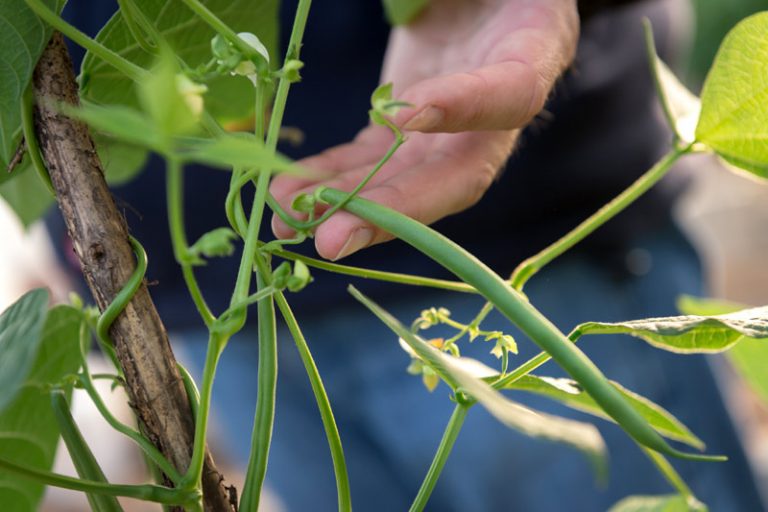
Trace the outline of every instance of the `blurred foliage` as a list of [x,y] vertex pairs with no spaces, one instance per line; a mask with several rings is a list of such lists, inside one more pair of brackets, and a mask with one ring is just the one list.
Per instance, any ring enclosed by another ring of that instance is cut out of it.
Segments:
[[694,40],[688,67],[688,82],[699,88],[713,60],[720,43],[730,29],[739,21],[749,15],[758,11],[768,9],[768,0],[691,0],[696,15]]

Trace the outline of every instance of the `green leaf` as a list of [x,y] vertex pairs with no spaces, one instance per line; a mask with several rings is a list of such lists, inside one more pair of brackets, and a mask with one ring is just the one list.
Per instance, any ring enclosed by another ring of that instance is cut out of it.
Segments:
[[74,117],[86,123],[98,132],[126,143],[151,149],[159,153],[165,153],[169,150],[166,140],[158,129],[148,117],[135,109],[118,105],[106,106],[101,106],[90,103],[83,102],[80,107],[73,107],[62,105],[62,110],[69,116]]
[[217,228],[202,235],[189,249],[192,255],[202,255],[209,258],[216,257],[225,257],[234,254],[235,247],[232,241],[237,239],[238,237],[230,228]]
[[768,344],[763,340],[758,340],[745,337],[726,354],[731,363],[740,375],[762,400],[766,404],[768,404],[768,372],[765,371],[768,367]]
[[581,335],[592,334],[628,334],[642,339],[659,348],[673,352],[689,354],[694,353],[715,353],[729,349],[744,336],[752,338],[768,338],[768,306],[748,309],[721,315],[695,315],[646,319],[617,323],[609,323],[589,322],[578,326],[574,331]]
[[[765,370],[768,366],[768,343],[762,340],[743,337],[725,354],[730,362],[745,381],[766,404],[768,404],[768,375]],[[746,308],[743,304],[715,299],[706,299],[682,296],[678,300],[678,308],[682,312],[688,314],[713,315],[733,312]]]
[[[205,22],[198,18],[179,0],[136,0],[135,2],[178,56],[192,68],[208,62],[211,57],[210,43],[215,33]],[[207,0],[204,5],[236,32],[254,32],[268,49],[274,62],[277,45],[279,0],[263,0],[256,2],[249,0]],[[138,106],[133,82],[90,53],[85,56],[81,70],[81,96],[96,103]],[[245,118],[253,114],[254,106],[251,83],[244,77],[223,76],[207,83],[206,109],[222,122]],[[153,56],[145,52],[137,45],[119,11],[108,22],[96,37],[97,41],[114,51],[119,55],[146,69],[152,66]]]
[[[78,347],[82,317],[80,312],[68,306],[57,306],[49,311],[43,330],[42,338],[34,363],[21,391],[0,416],[0,458],[42,470],[51,470],[59,435],[47,385],[57,383],[65,376],[76,372],[80,365],[80,353]],[[4,512],[35,512],[45,486],[28,479],[20,478],[9,472],[0,472],[0,503]]]
[[[504,388],[524,391],[548,397],[574,409],[602,418],[613,421],[575,381],[565,378],[557,378],[526,375]],[[704,443],[673,415],[660,406],[612,381],[612,383],[651,426],[659,433],[670,439],[682,442],[698,449],[704,449]]]
[[298,174],[302,172],[300,168],[285,157],[278,155],[267,149],[259,139],[250,134],[240,133],[223,135],[215,139],[201,139],[187,138],[179,140],[178,155],[185,160],[198,162],[226,169],[234,167],[257,168],[269,168],[274,171]]
[[721,46],[705,82],[701,96],[702,104],[701,115],[696,130],[696,139],[707,145],[728,162],[762,178],[768,178],[768,36],[768,11],[747,18],[738,24],[726,37]]
[[663,495],[661,496],[630,496],[620,501],[610,508],[609,512],[687,512],[698,511],[703,512],[708,510],[706,506],[692,498],[688,499],[680,495]]
[[54,198],[38,174],[32,167],[29,157],[25,156],[22,161],[13,172],[16,176],[12,179],[0,184],[0,195],[16,214],[23,225],[28,227],[43,216],[54,202]]
[[120,185],[129,182],[143,170],[148,157],[148,153],[146,149],[112,139],[108,139],[105,135],[98,133],[94,133],[93,136],[99,158],[103,166],[107,182],[111,185]]
[[578,449],[587,455],[594,467],[599,478],[603,478],[606,472],[605,444],[598,430],[592,425],[558,417],[530,409],[508,399],[485,382],[466,370],[454,358],[433,347],[412,333],[397,320],[379,306],[350,286],[349,291],[394,332],[442,379],[455,390],[467,393],[485,408],[492,415],[505,425],[530,436],[568,444]]
[[392,25],[402,25],[410,22],[426,7],[430,0],[382,0],[383,5],[387,19]]
[[675,75],[666,64],[657,54],[650,21],[646,19],[645,24],[646,44],[657,95],[668,123],[679,139],[687,144],[695,141],[695,130],[701,110],[701,103],[698,97],[691,92]]
[[[33,70],[46,45],[52,30],[38,18],[27,6],[24,0],[3,0],[0,4],[0,60],[0,131],[0,170],[5,170],[15,153],[21,138],[20,128],[21,124],[20,109],[23,94],[31,78]],[[46,5],[60,12],[65,0],[45,0]]]
[[199,117],[203,108],[202,94],[206,91],[206,87],[195,83],[181,73],[172,51],[166,47],[162,47],[160,55],[147,79],[138,84],[139,99],[144,112],[148,115],[156,129],[166,138],[178,135],[187,135],[193,133],[198,126]]
[[4,311],[0,317],[0,388],[2,392],[0,396],[0,412],[9,404],[24,381],[35,359],[42,335],[48,304],[49,296],[47,290],[42,288],[29,291]]

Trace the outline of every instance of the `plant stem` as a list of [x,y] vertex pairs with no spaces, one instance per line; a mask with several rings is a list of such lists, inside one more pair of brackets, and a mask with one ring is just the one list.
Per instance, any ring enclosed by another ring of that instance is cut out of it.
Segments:
[[629,187],[567,234],[554,243],[538,253],[522,262],[514,271],[510,279],[511,286],[520,292],[524,285],[536,272],[572,247],[623,210],[664,177],[678,159],[691,151],[692,145],[681,147],[676,147],[659,160],[653,167],[639,178]]
[[206,326],[211,326],[215,319],[204,298],[194,274],[189,257],[189,248],[184,225],[183,180],[183,170],[180,161],[173,157],[167,157],[166,188],[169,227],[175,258],[181,267],[184,279],[193,301]]
[[410,507],[409,512],[418,512],[424,509],[438,480],[444,466],[449,456],[465,420],[470,406],[462,404],[457,404],[453,412],[447,425],[437,451],[431,465],[414,501]]
[[213,384],[217,365],[222,351],[228,340],[226,336],[220,333],[210,333],[203,374],[202,386],[197,414],[195,418],[195,428],[192,454],[190,464],[178,487],[189,490],[198,488],[200,484],[204,465],[205,447]]
[[278,292],[274,297],[288,328],[295,342],[309,379],[320,413],[331,453],[336,481],[338,501],[338,508],[340,512],[351,512],[351,495],[346,462],[340,437],[331,406],[330,402],[317,367],[314,361],[306,341],[295,317],[282,292]]
[[75,43],[92,53],[128,77],[135,82],[139,82],[148,76],[148,72],[142,68],[136,65],[109,49],[94,40],[68,23],[50,9],[40,0],[25,0],[30,9],[34,11],[37,15],[54,28],[66,36]]
[[[139,6],[137,6],[133,0],[117,0],[123,19],[129,31],[136,42],[143,50],[150,54],[155,54],[158,49],[158,45],[162,38],[152,23],[146,17]],[[149,40],[144,36],[150,36]]]
[[[522,296],[490,269],[461,247],[430,228],[400,213],[373,202],[358,197],[349,201],[345,209],[351,213],[391,233],[417,249],[474,287],[532,340],[555,359],[625,431],[639,443],[668,455],[695,460],[722,460],[722,458],[681,452],[670,446],[649,424],[593,363],[545,317]],[[320,198],[332,204],[341,201],[346,195],[343,191],[325,189],[320,192]]]
[[413,275],[388,272],[344,265],[313,258],[282,249],[269,251],[275,255],[285,259],[304,262],[308,266],[340,274],[408,285],[421,286],[458,292],[471,293],[478,293],[473,287],[462,282],[436,279]]
[[[259,301],[257,306],[259,342],[258,367],[257,401],[254,419],[248,468],[244,485],[241,504],[242,510],[257,510],[259,506],[261,491],[266,472],[273,428],[275,407],[275,399],[277,379],[277,350],[274,299],[271,295]],[[261,290],[267,286],[260,272],[257,276],[257,285]]]
[[128,497],[140,500],[166,504],[188,506],[201,498],[198,490],[192,490],[172,489],[155,485],[132,485],[110,484],[75,478],[36,469],[0,458],[0,468],[14,473],[18,475],[46,485],[78,491],[103,495]]
[[[61,435],[64,441],[73,463],[80,478],[91,480],[95,482],[108,483],[107,479],[71,415],[69,404],[63,390],[52,390],[51,397],[51,403]],[[87,493],[87,498],[92,510],[96,512],[122,512],[122,508],[115,497],[91,493]]]
[[138,445],[151,461],[159,467],[168,477],[172,482],[177,483],[181,480],[181,476],[177,470],[171,465],[158,449],[139,432],[124,424],[115,418],[106,406],[94,385],[88,372],[88,367],[84,365],[82,374],[80,376],[80,382],[101,415],[113,429],[131,439]]
[[187,7],[219,34],[236,47],[242,54],[250,59],[256,57],[260,61],[264,61],[264,57],[260,54],[256,50],[243,40],[224,22],[198,0],[182,0]]

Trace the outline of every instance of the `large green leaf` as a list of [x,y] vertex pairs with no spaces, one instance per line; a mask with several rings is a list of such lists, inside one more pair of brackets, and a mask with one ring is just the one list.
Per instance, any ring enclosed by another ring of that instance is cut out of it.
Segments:
[[29,157],[25,156],[20,164],[13,172],[16,176],[0,185],[0,195],[14,211],[24,226],[27,227],[35,221],[42,217],[54,202],[54,198],[37,173],[32,167]]
[[696,139],[707,145],[727,161],[762,178],[768,178],[768,36],[768,11],[747,18],[738,24],[727,36],[723,42],[705,82],[701,97],[702,105],[701,115],[696,130]]
[[[576,382],[571,379],[526,375],[505,388],[525,391],[548,397],[562,403],[567,406],[608,420],[613,421]],[[668,438],[685,443],[700,450],[705,447],[704,443],[676,418],[663,408],[644,397],[625,388],[616,382],[611,382],[649,423],[656,431]]]
[[[179,0],[136,0],[136,3],[179,57],[193,68],[211,59],[210,42],[215,33],[205,22],[198,18]],[[266,45],[275,63],[278,28],[278,0],[207,0],[204,5],[236,32],[253,32]],[[84,59],[81,71],[81,95],[88,100],[104,104],[125,104],[133,106],[137,105],[133,82],[110,66],[89,53]],[[222,120],[243,118],[251,114],[254,106],[252,84],[244,77],[222,77],[209,84],[209,90],[205,97],[207,109],[216,117]],[[133,39],[119,11],[109,21],[97,36],[97,40],[123,57],[146,69],[151,67],[154,57],[140,48]]]
[[674,495],[650,496],[630,496],[620,501],[610,508],[609,512],[705,512],[708,508],[696,500],[691,498],[687,499],[683,495]]
[[[0,458],[42,470],[51,470],[59,435],[47,385],[57,383],[66,375],[76,372],[80,364],[80,355],[78,347],[82,317],[80,312],[68,306],[57,306],[50,311],[44,325],[42,340],[33,365],[21,391],[10,405],[0,416]],[[31,512],[37,510],[37,505],[44,491],[44,486],[29,479],[20,478],[9,472],[0,472],[0,507],[5,512]]]
[[382,0],[383,5],[387,19],[393,25],[402,25],[410,22],[426,7],[430,0]]
[[42,288],[33,290],[25,294],[0,315],[0,391],[0,412],[4,409],[14,397],[26,378],[35,359],[42,336],[49,298],[47,290]]
[[[31,78],[33,70],[50,36],[51,30],[27,6],[24,0],[1,0],[0,5],[0,77],[0,140],[0,170],[4,171],[14,154],[21,138],[20,128],[21,124],[20,107],[22,96]],[[44,0],[49,7],[59,10],[64,6],[65,0]]]
[[644,339],[651,344],[665,350],[680,353],[710,353],[721,352],[730,348],[744,337],[755,338],[768,338],[768,306],[748,309],[721,315],[695,315],[655,318],[616,323],[608,323],[590,322],[579,325],[575,330],[575,334],[583,335],[592,334],[626,334]]
[[599,432],[593,425],[558,417],[530,409],[508,399],[485,382],[466,370],[450,356],[430,345],[404,327],[400,322],[372,301],[350,286],[350,292],[396,334],[428,365],[448,384],[455,390],[460,390],[468,394],[484,407],[488,412],[505,425],[533,437],[564,443],[573,446],[587,455],[595,468],[599,478],[603,478],[606,473],[605,444]]
[[[768,404],[768,360],[768,344],[764,340],[742,337],[725,355],[749,386]],[[683,296],[678,299],[678,309],[685,314],[696,314],[703,315],[728,313],[744,309],[745,305],[714,299],[705,299]]]

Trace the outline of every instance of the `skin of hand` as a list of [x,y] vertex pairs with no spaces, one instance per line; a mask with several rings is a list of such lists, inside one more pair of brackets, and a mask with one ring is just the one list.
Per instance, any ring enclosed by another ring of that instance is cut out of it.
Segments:
[[[519,132],[542,108],[555,82],[574,57],[580,28],[576,0],[432,0],[426,10],[408,25],[392,29],[382,72],[382,83],[394,82],[394,97],[414,105],[399,112],[393,121],[405,131],[408,139],[359,195],[392,208],[427,224],[472,206],[481,198],[512,151]],[[287,211],[296,194],[313,191],[319,184],[350,191],[380,159],[395,138],[387,128],[370,124],[351,141],[300,161],[302,166],[320,171],[323,178],[318,181],[281,175],[272,180],[271,192]],[[391,239],[391,235],[342,210],[316,228],[315,243],[318,254],[334,261],[371,245]],[[275,215],[271,224],[276,237],[289,238],[294,232]]]

